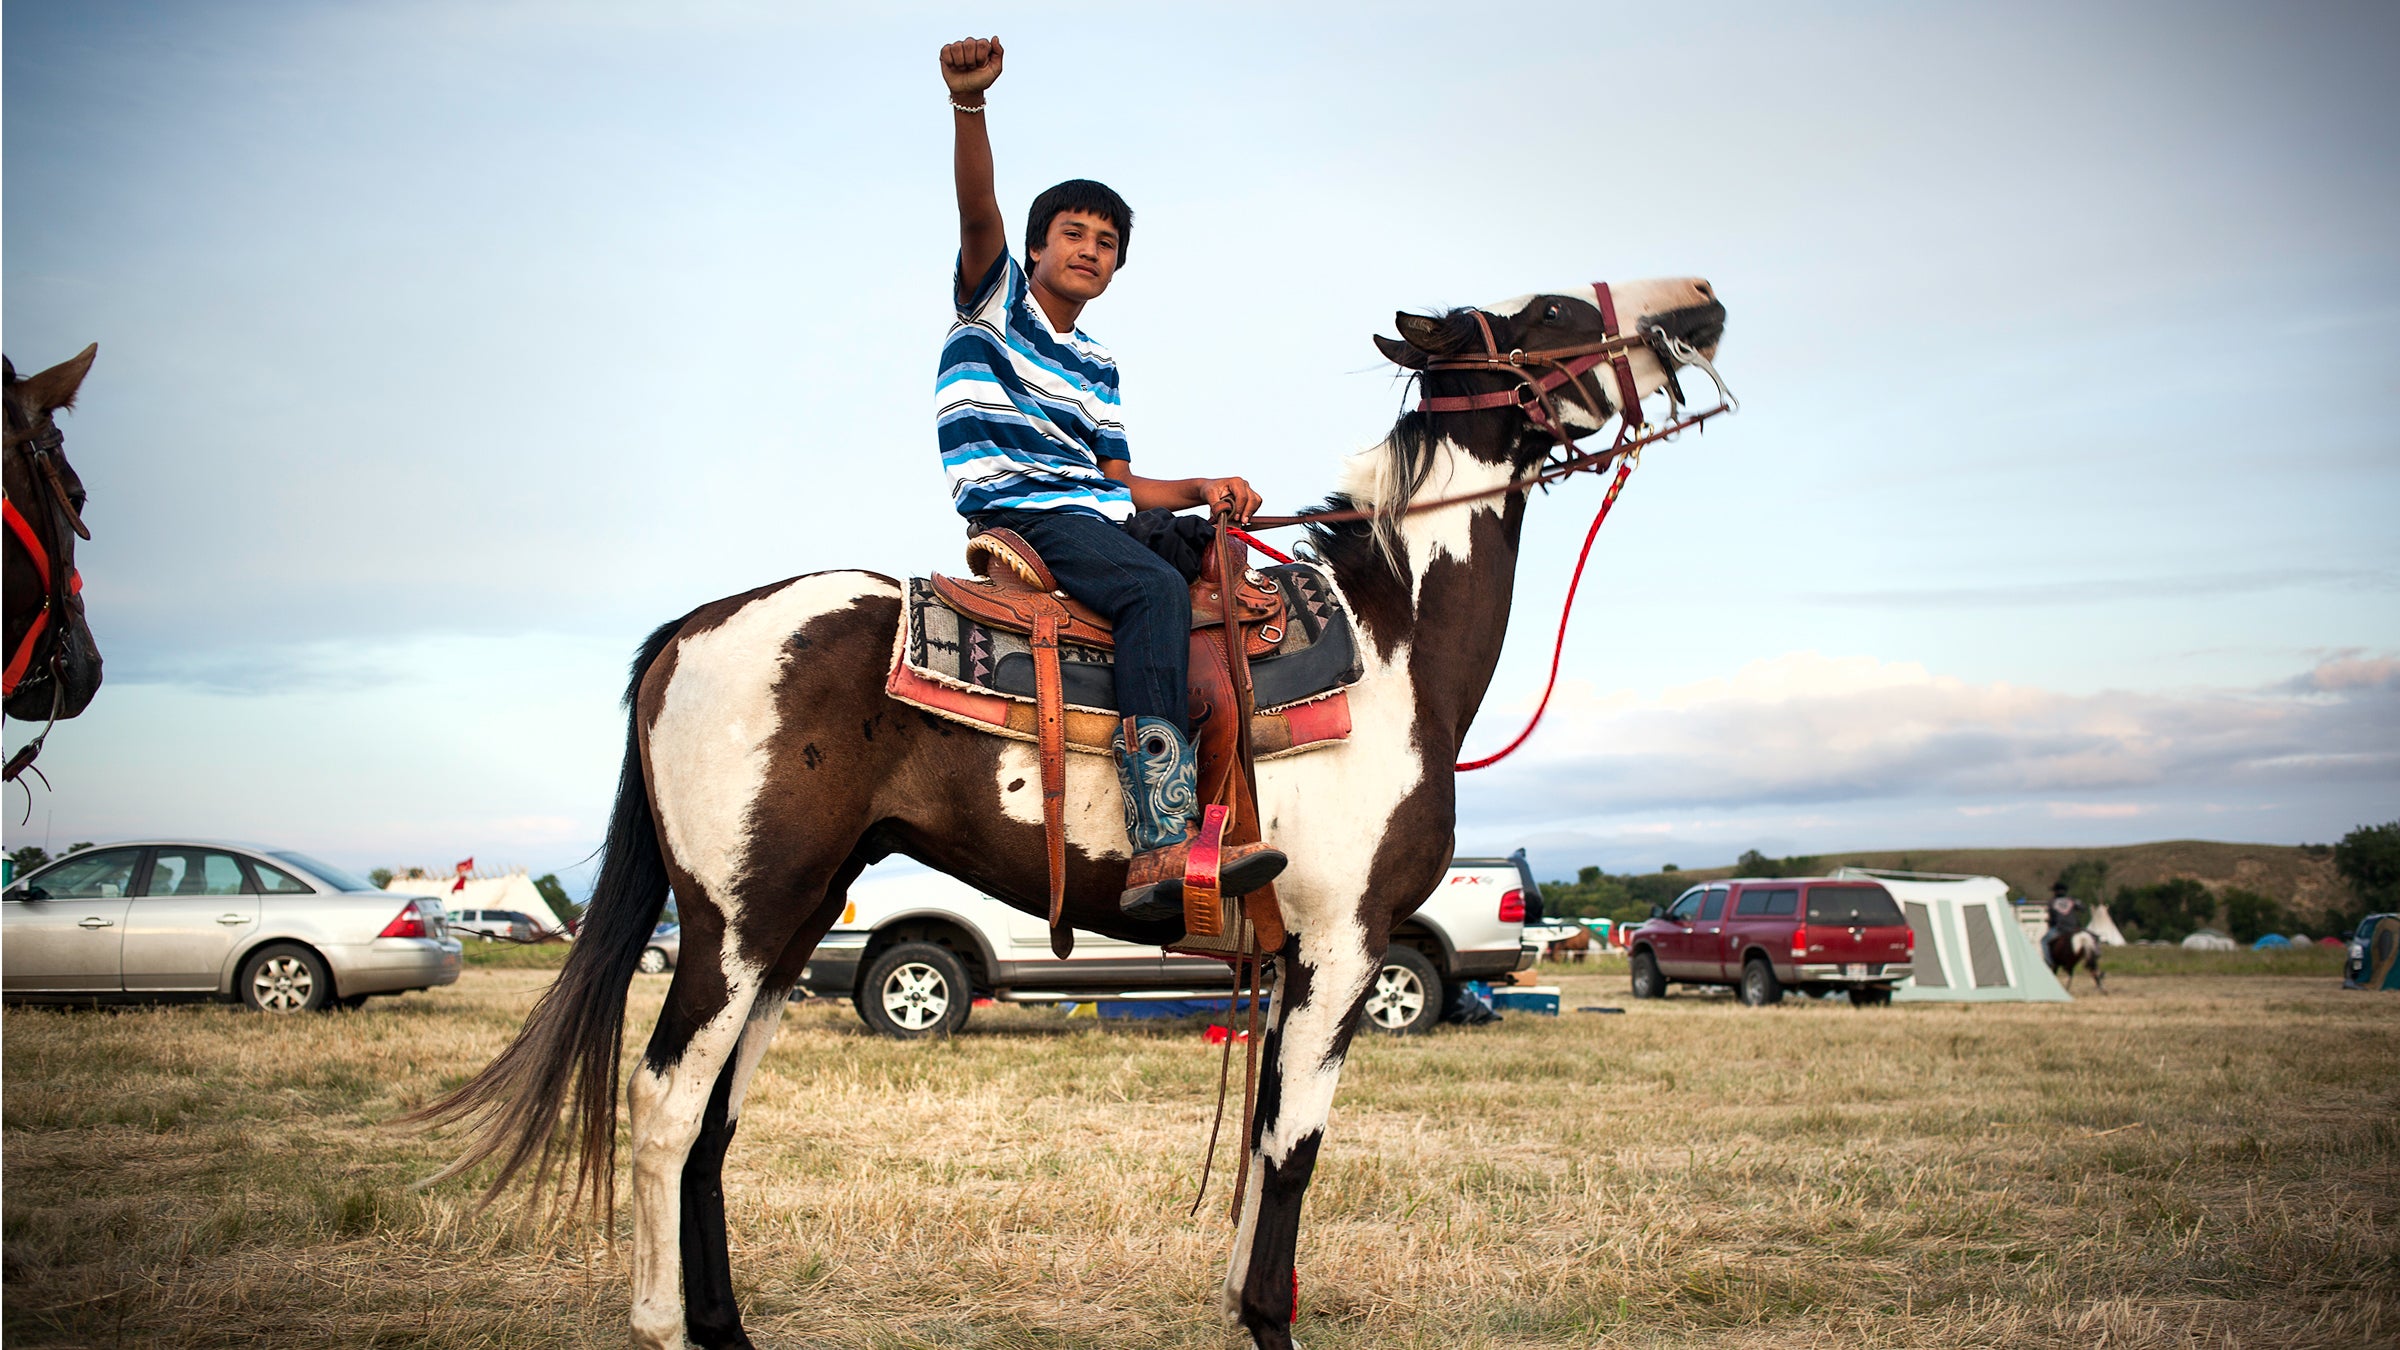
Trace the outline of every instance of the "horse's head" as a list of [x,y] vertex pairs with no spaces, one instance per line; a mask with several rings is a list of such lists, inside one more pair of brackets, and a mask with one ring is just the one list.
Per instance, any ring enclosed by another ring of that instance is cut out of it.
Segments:
[[1375,337],[1385,357],[1417,374],[1424,401],[1402,417],[1384,444],[1351,460],[1340,496],[1344,505],[1372,510],[1376,544],[1388,559],[1398,558],[1400,521],[1448,446],[1506,482],[1526,478],[1560,444],[1596,431],[1631,404],[1630,426],[1644,423],[1639,401],[1670,386],[1675,368],[1697,364],[1729,406],[1731,402],[1711,363],[1723,333],[1726,311],[1711,283],[1692,277],[1578,286],[1435,315],[1397,314],[1400,338]]
[[[1726,311],[1711,283],[1699,278],[1665,278],[1606,284],[1614,325],[1604,319],[1600,288],[1589,284],[1512,298],[1487,307],[1459,309],[1438,315],[1397,314],[1400,340],[1378,336],[1375,341],[1388,360],[1421,373],[1428,396],[1505,390],[1518,382],[1516,369],[1539,375],[1552,368],[1540,363],[1545,353],[1565,352],[1591,360],[1598,355],[1589,350],[1615,337],[1638,339],[1623,350],[1638,399],[1667,387],[1678,348],[1712,360],[1724,330]],[[1597,430],[1628,401],[1611,366],[1604,361],[1556,387],[1557,420],[1572,435]],[[1537,425],[1526,435],[1508,434],[1466,447],[1480,458],[1529,465],[1556,442]],[[1522,353],[1529,363],[1517,368],[1457,369],[1448,363],[1493,354]]]
[[8,512],[5,573],[6,715],[29,721],[75,717],[89,704],[101,681],[102,663],[84,614],[74,556],[86,496],[80,479],[63,454],[63,439],[53,418],[70,406],[97,353],[95,343],[71,359],[23,380],[2,356],[5,415],[5,489]]

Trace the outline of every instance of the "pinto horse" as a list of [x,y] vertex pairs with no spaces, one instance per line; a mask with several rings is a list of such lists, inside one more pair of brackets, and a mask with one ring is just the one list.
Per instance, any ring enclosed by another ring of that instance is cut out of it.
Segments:
[[2087,929],[2068,930],[2053,928],[2046,933],[2043,944],[2043,952],[2046,963],[2055,975],[2063,971],[2063,983],[2071,991],[2076,969],[2080,965],[2089,970],[2096,989],[2105,994],[2100,962],[2101,943],[2098,937]]
[[[74,555],[77,536],[89,537],[80,517],[87,500],[81,480],[63,454],[63,439],[54,415],[70,407],[97,353],[93,343],[73,358],[21,380],[12,363],[0,356],[0,402],[5,404],[6,563],[5,568],[5,688],[0,701],[8,716],[25,721],[52,722],[74,718],[87,708],[101,681],[102,662],[85,616]],[[12,779],[40,748],[39,736],[10,760],[6,773]]]
[[[476,1123],[466,1152],[443,1176],[498,1157],[494,1194],[528,1165],[540,1181],[577,1152],[575,1199],[613,1206],[615,1108],[622,1023],[630,979],[670,889],[681,914],[683,950],[663,1009],[627,1087],[632,1155],[631,1326],[641,1347],[748,1346],[729,1270],[721,1170],[745,1097],[796,980],[863,869],[892,853],[908,856],[1035,916],[1048,913],[1041,771],[1033,745],[978,733],[895,702],[883,692],[901,616],[901,585],[887,576],[840,570],[797,577],[705,605],[653,632],[633,661],[623,773],[594,893],[569,961],[513,1042],[480,1075],[419,1118]],[[1485,309],[1398,317],[1403,339],[1377,342],[1444,406],[1405,414],[1383,444],[1352,457],[1308,541],[1351,603],[1365,674],[1349,691],[1353,735],[1337,746],[1256,767],[1265,831],[1292,859],[1277,884],[1288,937],[1282,948],[1222,1308],[1260,1348],[1290,1347],[1297,1225],[1344,1059],[1393,929],[1438,885],[1453,852],[1454,764],[1502,652],[1531,478],[1560,440],[1593,432],[1672,379],[1665,360],[1679,348],[1713,356],[1725,313],[1707,282],[1675,278],[1529,295]],[[1117,778],[1105,758],[1067,757],[1067,924],[1143,944],[1175,941],[1178,927],[1129,921],[1116,905],[1130,854]],[[1508,362],[1472,368],[1472,354],[1552,351],[1606,341],[1619,323],[1655,344],[1627,352],[1619,383],[1580,380],[1537,408],[1513,401]]]

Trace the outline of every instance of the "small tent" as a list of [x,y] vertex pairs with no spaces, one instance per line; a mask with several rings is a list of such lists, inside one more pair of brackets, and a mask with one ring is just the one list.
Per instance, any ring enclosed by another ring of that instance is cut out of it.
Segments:
[[1833,874],[1836,878],[1871,880],[1881,883],[1902,907],[1915,938],[1912,978],[1894,991],[1895,1001],[2070,1001],[2070,996],[2050,973],[2036,945],[2017,920],[2005,882],[1993,877],[1918,873],[1844,867]]
[[459,890],[456,877],[429,876],[416,878],[394,877],[384,889],[395,893],[432,896],[440,900],[447,911],[498,909],[527,914],[539,932],[565,932],[563,919],[554,912],[523,869],[515,869],[498,876],[470,876]]
[[2128,945],[2127,941],[2114,923],[2108,908],[2104,903],[2092,907],[2090,920],[2086,926],[2103,945],[2120,947]]
[[2241,949],[2228,935],[2210,928],[2203,928],[2182,939],[2181,946],[2189,950],[2230,951]]

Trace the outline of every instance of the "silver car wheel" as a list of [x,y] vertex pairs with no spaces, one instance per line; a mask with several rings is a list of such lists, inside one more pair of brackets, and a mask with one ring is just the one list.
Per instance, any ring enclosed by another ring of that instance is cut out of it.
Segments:
[[665,972],[670,964],[663,949],[656,947],[649,947],[644,950],[639,960],[638,968],[641,972],[654,974]]
[[881,1007],[894,1023],[909,1031],[922,1031],[939,1023],[949,1011],[951,994],[943,973],[926,963],[910,962],[894,969],[884,981],[881,992]]
[[1407,968],[1395,965],[1383,967],[1365,1005],[1366,1013],[1376,1025],[1386,1031],[1397,1031],[1412,1024],[1425,1004],[1427,991],[1415,973]]
[[305,963],[292,955],[279,955],[268,959],[259,966],[252,982],[254,1002],[263,1010],[286,1013],[301,1011],[307,1007],[314,990],[314,976]]

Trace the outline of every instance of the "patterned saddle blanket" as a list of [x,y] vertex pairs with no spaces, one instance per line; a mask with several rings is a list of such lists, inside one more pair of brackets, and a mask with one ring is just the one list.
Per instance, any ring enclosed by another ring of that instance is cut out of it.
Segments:
[[[1263,567],[1259,573],[1286,598],[1286,623],[1272,650],[1250,659],[1257,716],[1286,725],[1254,734],[1260,759],[1340,739],[1349,730],[1344,690],[1361,677],[1362,666],[1347,605],[1323,569],[1306,562]],[[1036,698],[1034,657],[1027,635],[986,625],[945,605],[925,578],[912,578],[907,584],[893,676],[887,688],[895,697],[940,714],[1010,735],[1008,724],[1026,719],[1003,712],[1003,725],[973,701],[977,695],[1031,708]],[[1117,716],[1112,653],[1068,641],[1060,644],[1062,681],[1071,723]],[[1071,725],[1070,740],[1078,749],[1090,749],[1087,739]],[[1310,707],[1339,700],[1340,707]]]

